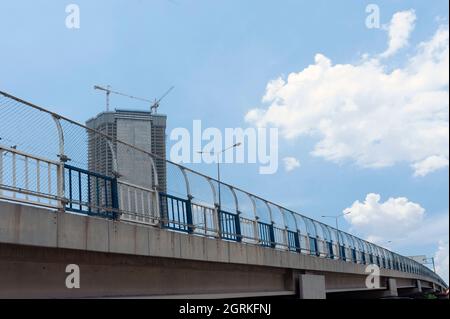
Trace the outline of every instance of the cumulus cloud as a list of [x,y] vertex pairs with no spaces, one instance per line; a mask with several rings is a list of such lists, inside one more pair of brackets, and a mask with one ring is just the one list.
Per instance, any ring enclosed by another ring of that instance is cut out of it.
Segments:
[[[355,64],[335,64],[323,54],[316,54],[314,63],[300,71],[289,74],[286,78],[278,78],[268,83],[262,102],[267,106],[250,110],[246,115],[246,121],[256,126],[275,126],[279,128],[282,138],[291,139],[308,136],[318,140],[311,154],[335,162],[350,160],[362,167],[376,168],[390,166],[399,163],[408,163],[415,171],[415,176],[423,176],[435,170],[448,166],[449,148],[449,31],[447,25],[440,27],[430,39],[419,44],[414,50],[414,54],[407,59],[402,67],[390,71],[385,59],[365,57]],[[404,31],[390,32],[390,41],[388,52],[398,49],[407,42],[406,30],[411,30],[416,16],[411,11],[394,16],[389,29],[400,28]]]
[[426,215],[422,222],[416,228],[409,232],[400,233],[398,232],[394,233],[395,237],[395,242],[396,246],[409,247],[413,242],[417,245],[429,246],[430,245],[436,245],[439,241],[444,240],[449,238],[449,216],[448,212],[439,214]]
[[395,54],[399,50],[407,45],[410,37],[410,35],[414,28],[415,27],[416,15],[414,10],[404,11],[395,13],[392,18],[390,23],[387,27],[389,38],[389,42],[387,50],[383,53],[381,55],[382,58],[386,58],[391,56]]
[[358,200],[349,207],[343,210],[344,213],[350,213],[345,215],[345,219],[355,228],[361,233],[365,234],[370,241],[377,242],[385,240],[392,240],[398,237],[404,236],[405,233],[410,232],[420,226],[423,220],[425,213],[425,209],[418,204],[410,201],[406,197],[390,198],[384,202],[380,202],[381,198],[380,194],[368,193],[363,203]]
[[436,272],[440,275],[442,279],[448,283],[449,281],[449,243],[448,238],[446,241],[442,240],[439,244],[439,248],[434,257],[435,261]]
[[282,159],[284,160],[283,161],[284,165],[286,171],[289,172],[301,166],[299,160],[293,157],[286,157]]
[[[346,220],[350,223],[351,232],[365,238],[369,241],[386,246],[405,247],[410,247],[411,243],[415,243],[416,247],[427,249],[431,245],[436,245],[441,241],[448,240],[449,232],[449,214],[446,212],[439,214],[431,214],[421,213],[422,207],[403,198],[392,198],[383,203],[380,203],[381,197],[377,194],[368,194],[363,203],[356,201],[352,206],[343,210],[346,212],[352,211],[350,215],[345,215]],[[397,204],[403,201],[405,203],[411,203],[412,207],[405,204]],[[386,208],[391,210],[389,214],[385,213]],[[388,241],[392,242],[387,246]],[[404,211],[400,214],[398,211]],[[392,217],[398,214],[398,217]]]
[[424,176],[433,171],[449,166],[449,159],[441,156],[430,156],[423,160],[412,165],[415,171],[414,176]]
[[385,247],[389,247],[393,245],[397,248],[410,248],[412,243],[415,245],[416,255],[422,255],[432,245],[438,247],[434,257],[437,272],[448,284],[449,276],[449,216],[448,212],[440,214],[426,215],[425,210],[420,204],[409,201],[406,197],[390,198],[383,202],[379,194],[370,193],[366,195],[365,201],[361,202],[357,200],[349,207],[343,210],[344,213],[351,213],[344,216],[351,226],[351,232],[365,238],[369,241]]

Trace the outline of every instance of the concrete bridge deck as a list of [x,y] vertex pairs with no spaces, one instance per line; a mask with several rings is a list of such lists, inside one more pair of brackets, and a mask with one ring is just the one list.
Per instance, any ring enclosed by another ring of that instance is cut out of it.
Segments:
[[[380,288],[369,290],[366,286],[366,265],[302,254],[255,245],[185,234],[147,225],[129,223],[60,212],[53,210],[0,201],[0,297],[6,298],[23,297],[27,298],[122,297],[199,297],[206,296],[213,298],[290,295],[305,298],[323,298],[328,294],[350,292],[363,296],[378,297],[395,295],[404,291],[417,292],[423,289],[440,290],[445,288],[431,278],[389,269],[380,269]],[[69,264],[76,264],[80,266],[81,284],[80,289],[67,289],[65,283],[67,275],[65,267]]]

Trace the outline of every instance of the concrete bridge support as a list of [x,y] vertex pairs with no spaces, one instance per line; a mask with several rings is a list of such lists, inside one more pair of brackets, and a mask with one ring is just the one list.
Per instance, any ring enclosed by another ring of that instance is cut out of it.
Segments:
[[421,281],[419,280],[415,280],[415,286],[413,287],[399,287],[398,290],[399,296],[405,296],[409,297],[418,296],[422,294],[423,290],[422,291]]
[[388,290],[386,293],[386,297],[397,297],[398,295],[397,283],[395,278],[389,278],[388,281]]
[[325,276],[318,275],[304,274],[299,275],[299,299],[326,299]]

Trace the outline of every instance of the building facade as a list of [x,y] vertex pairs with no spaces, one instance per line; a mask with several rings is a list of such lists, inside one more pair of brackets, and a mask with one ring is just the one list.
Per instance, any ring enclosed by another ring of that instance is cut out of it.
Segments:
[[[115,140],[119,140],[135,146],[146,151],[156,155],[154,160],[158,176],[159,191],[166,191],[166,115],[152,114],[147,111],[123,110],[117,109],[113,112],[103,112],[86,122],[87,126],[110,136]],[[109,176],[118,175],[123,181],[144,187],[150,188],[154,185],[151,160],[149,156],[125,145],[120,143],[113,142],[109,146],[106,139],[98,134],[92,133],[88,133],[88,170]],[[112,147],[116,155],[117,163],[117,172],[114,171],[113,158],[110,148]]]

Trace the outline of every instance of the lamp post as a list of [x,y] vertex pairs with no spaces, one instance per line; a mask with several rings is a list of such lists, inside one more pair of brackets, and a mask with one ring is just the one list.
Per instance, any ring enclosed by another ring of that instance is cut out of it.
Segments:
[[[212,152],[209,154],[212,154],[216,155],[217,166],[217,170],[218,190],[218,197],[219,211],[221,208],[221,184],[220,165],[220,160],[219,155],[220,155],[230,149],[238,147],[243,143],[239,142],[218,152]],[[208,152],[199,151],[196,153],[203,154],[208,153]]]
[[342,252],[341,249],[344,249],[344,243],[341,243],[339,231],[338,220],[339,218],[349,214],[351,213],[350,211],[345,213],[337,215],[330,215],[328,216],[324,215],[320,217],[325,218],[335,218],[336,228],[337,234],[336,232],[337,239],[337,243],[339,247],[342,247],[338,249],[340,257],[341,258],[342,258],[341,256]]
[[338,220],[339,218],[349,214],[351,213],[350,211],[342,214],[337,215],[323,216],[320,217],[324,218],[334,218],[335,220],[336,226],[336,230],[339,231]]
[[423,260],[423,264],[430,264],[430,263],[432,264],[434,273],[436,273],[436,271],[434,257],[429,257],[431,258],[424,258]]

